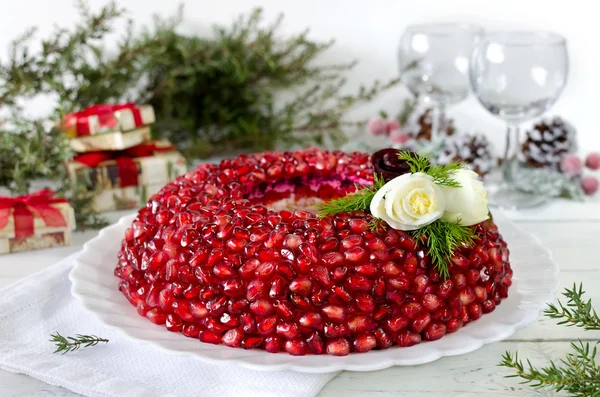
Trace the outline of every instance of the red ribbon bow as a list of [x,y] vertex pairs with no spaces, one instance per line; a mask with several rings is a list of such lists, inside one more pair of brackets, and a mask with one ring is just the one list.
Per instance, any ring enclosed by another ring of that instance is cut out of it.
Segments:
[[59,198],[55,197],[55,193],[48,189],[46,189],[35,193],[18,197],[0,196],[0,230],[7,226],[12,212],[14,218],[15,238],[25,238],[34,235],[34,221],[36,213],[41,218],[48,227],[67,227],[67,222],[61,211],[51,205],[51,204],[68,202],[63,198]]
[[135,125],[139,127],[143,125],[141,113],[138,107],[135,103],[122,103],[124,104],[112,105],[100,104],[90,106],[81,111],[68,114],[65,119],[66,126],[75,125],[76,136],[86,136],[91,135],[89,117],[92,116],[97,116],[99,125],[102,128],[116,129],[118,123],[114,113],[119,110],[128,109],[132,112],[134,119]]
[[138,164],[132,159],[142,157],[148,157],[152,156],[157,152],[176,150],[172,145],[159,146],[153,143],[139,145],[120,151],[111,151],[91,152],[78,155],[74,157],[74,161],[81,163],[89,167],[94,168],[98,166],[102,163],[109,160],[115,160],[117,167],[120,183],[120,187],[139,186],[138,175]]

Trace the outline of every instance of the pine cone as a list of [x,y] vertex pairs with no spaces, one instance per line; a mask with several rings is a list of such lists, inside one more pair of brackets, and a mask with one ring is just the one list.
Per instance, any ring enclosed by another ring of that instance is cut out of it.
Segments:
[[[415,139],[424,140],[431,140],[433,121],[433,109],[428,108],[415,119],[409,120],[407,128],[409,135]],[[446,118],[443,123],[442,130],[446,130],[446,135],[450,136],[454,135],[456,131],[452,119]]]
[[459,161],[465,163],[472,170],[483,176],[487,174],[496,165],[496,161],[491,144],[485,135],[477,134],[475,135],[459,135],[452,139],[446,140],[444,146],[438,156],[437,162],[440,164],[447,164],[453,161]]
[[546,168],[559,169],[560,163],[566,155],[576,150],[576,136],[574,127],[559,117],[555,117],[550,120],[545,119],[534,125],[533,129],[527,132],[526,140],[522,145],[522,153],[523,159],[529,166],[537,168]]

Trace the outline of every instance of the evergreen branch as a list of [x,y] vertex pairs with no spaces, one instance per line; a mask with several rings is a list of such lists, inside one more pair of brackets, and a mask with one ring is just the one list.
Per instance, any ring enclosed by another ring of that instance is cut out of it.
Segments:
[[591,349],[589,343],[571,343],[572,352],[567,353],[566,357],[558,362],[551,361],[547,367],[535,368],[528,359],[526,366],[519,358],[517,353],[513,355],[509,352],[505,352],[499,365],[515,370],[515,374],[505,377],[519,377],[523,379],[522,384],[530,384],[531,388],[540,389],[544,388],[559,392],[563,390],[576,396],[596,396],[600,388],[600,370],[595,361],[597,350],[596,345]]
[[367,210],[368,209],[373,198],[377,192],[385,183],[383,179],[375,173],[373,185],[360,189],[357,185],[357,191],[340,198],[332,200],[322,204],[317,207],[319,217],[323,217],[339,213],[363,210]]
[[563,320],[557,323],[563,325],[581,327],[587,330],[600,330],[600,318],[595,310],[592,308],[591,299],[584,300],[583,296],[585,293],[582,288],[582,283],[578,288],[575,283],[572,289],[566,288],[563,294],[568,300],[566,305],[559,301],[557,306],[553,304],[548,304],[548,308],[544,312],[545,315],[554,319],[560,319]]
[[[527,384],[536,389],[545,389],[557,391],[563,390],[574,396],[595,397],[600,397],[600,369],[595,360],[597,353],[597,344],[591,347],[589,343],[580,341],[576,343],[571,343],[571,351],[563,358],[557,361],[551,360],[548,366],[537,369],[528,359],[525,366],[516,353],[513,355],[506,351],[498,365],[513,369],[515,373],[506,377],[521,377],[523,384]],[[566,305],[559,301],[557,306],[553,304],[548,304],[548,308],[543,312],[547,317],[564,320],[557,324],[582,327],[586,330],[599,330],[600,321],[596,312],[591,306],[591,300],[585,300],[582,286],[574,284],[572,289],[566,288],[562,295],[568,299]]]
[[439,219],[432,223],[410,232],[413,238],[418,241],[422,241],[428,248],[428,253],[431,257],[433,263],[443,279],[447,279],[449,276],[448,264],[455,252],[463,245],[472,246],[477,237],[473,228],[459,225],[460,221],[454,223],[441,219]]
[[62,352],[62,354],[77,350],[81,347],[91,347],[95,346],[100,343],[107,343],[110,341],[107,339],[101,338],[94,335],[85,335],[77,334],[76,337],[64,337],[58,332],[55,334],[51,334],[51,339],[48,340],[55,344],[57,348],[54,353]]

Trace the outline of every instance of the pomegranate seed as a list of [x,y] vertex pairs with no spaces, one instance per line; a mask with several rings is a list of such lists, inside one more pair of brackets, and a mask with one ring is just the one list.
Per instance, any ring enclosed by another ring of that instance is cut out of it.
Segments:
[[304,355],[307,353],[307,349],[308,347],[305,341],[298,339],[294,340],[286,340],[284,345],[284,349],[290,354],[296,356]]
[[373,315],[373,319],[377,321],[384,319],[392,313],[392,310],[390,306],[386,305],[381,305],[375,312]]
[[482,308],[482,312],[485,313],[489,313],[495,310],[496,305],[494,301],[490,300],[486,300],[481,304]]
[[476,299],[478,302],[482,302],[486,300],[487,300],[487,292],[485,287],[480,285],[477,285],[473,287],[474,294],[475,292]]
[[462,319],[458,318],[451,318],[446,325],[446,332],[449,333],[455,332],[463,326],[463,322]]
[[399,315],[392,317],[385,320],[383,324],[384,328],[388,331],[392,333],[395,333],[407,327],[409,323],[409,321],[407,318],[400,315]]
[[221,337],[215,333],[208,330],[204,330],[199,332],[199,340],[205,343],[218,344],[221,342]]
[[351,333],[356,335],[358,334],[362,334],[368,331],[371,327],[371,321],[368,316],[360,315],[355,315],[348,320],[348,327]]
[[222,339],[222,344],[232,347],[237,347],[241,346],[244,336],[244,334],[242,330],[238,328],[234,328],[227,331],[223,334]]
[[419,333],[407,331],[402,333],[398,336],[398,338],[397,342],[400,347],[409,347],[421,343],[421,336]]
[[452,318],[452,314],[448,308],[443,308],[433,313],[432,314],[432,319],[444,322],[448,321]]
[[364,241],[362,237],[358,235],[350,235],[342,240],[340,243],[341,246],[344,251],[348,250],[352,248],[359,247],[364,243]]
[[349,354],[350,350],[350,345],[347,339],[343,338],[339,338],[337,339],[331,340],[327,342],[326,350],[328,354],[336,356],[344,356]]
[[322,255],[322,262],[326,267],[330,268],[334,268],[344,263],[344,256],[341,254],[337,252],[328,252]]
[[423,339],[427,341],[432,341],[437,340],[443,337],[446,333],[446,326],[440,322],[432,321],[423,333]]
[[324,333],[327,338],[335,338],[348,335],[349,333],[349,328],[346,324],[342,324],[326,323],[323,329]]
[[353,351],[360,352],[367,352],[371,350],[376,347],[377,342],[375,336],[367,334],[363,334],[356,337],[353,342]]
[[442,302],[441,301],[436,295],[431,294],[427,294],[423,296],[422,304],[425,309],[430,312],[434,312],[435,311],[442,306]]
[[378,266],[372,263],[368,263],[368,264],[359,265],[355,267],[355,272],[365,277],[372,278],[377,275],[377,274],[379,270]]
[[354,264],[359,264],[363,262],[367,259],[368,255],[366,250],[364,248],[356,246],[351,248],[344,252],[344,256],[345,260]]
[[312,278],[321,284],[322,286],[327,287],[331,287],[332,283],[329,274],[328,270],[324,267],[322,266],[318,266],[314,268],[313,267],[312,275],[311,273]]
[[448,297],[451,293],[453,288],[453,284],[452,280],[448,279],[443,282],[438,286],[437,295],[439,298],[444,299]]
[[299,324],[303,326],[304,327],[317,329],[321,326],[322,322],[322,317],[320,314],[316,313],[304,313],[298,320]]
[[248,336],[243,339],[242,343],[242,347],[245,349],[252,349],[260,347],[263,343],[264,342],[264,338],[263,337],[253,336]]
[[166,320],[166,315],[158,308],[154,308],[149,310],[146,314],[146,316],[149,320],[155,324],[160,325],[165,324]]
[[168,313],[171,311],[171,307],[175,299],[174,295],[172,291],[167,289],[165,289],[159,292],[159,303],[160,307],[163,312]]
[[311,297],[311,302],[316,306],[322,306],[326,301],[329,295],[328,291],[324,289],[318,289]]
[[192,316],[197,319],[201,319],[205,317],[208,313],[208,310],[204,304],[198,301],[190,301],[189,304],[189,309]]
[[286,320],[290,320],[294,317],[294,313],[292,308],[291,305],[284,301],[280,301],[276,307],[276,310],[280,317]]
[[250,310],[256,315],[260,316],[265,317],[273,313],[274,312],[274,308],[270,301],[269,301],[265,299],[260,299],[255,301],[250,304]]
[[374,298],[370,295],[366,294],[357,294],[355,298],[356,299],[355,303],[359,311],[366,313],[370,313],[374,311],[375,309],[375,302]]
[[257,330],[260,334],[265,335],[269,335],[273,333],[275,331],[277,323],[277,317],[275,316],[269,316],[271,317],[267,317],[260,321],[257,325]]
[[381,328],[377,328],[374,332],[377,347],[382,348],[382,349],[390,347],[393,343],[392,337]]
[[328,252],[336,250],[338,247],[339,243],[338,239],[334,238],[329,238],[318,246],[319,251],[324,252]]
[[420,303],[416,302],[406,302],[402,307],[402,313],[407,317],[410,319],[416,318],[418,315],[422,313],[424,309],[422,305]]
[[272,353],[277,353],[281,350],[282,340],[282,339],[276,336],[270,336],[265,339],[264,347],[267,352]]
[[431,317],[429,313],[424,313],[414,318],[411,324],[411,327],[414,331],[419,333],[423,331],[431,321]]
[[467,305],[476,300],[476,296],[472,288],[468,287],[462,289],[459,293],[460,300],[463,305]]
[[473,302],[467,307],[471,321],[474,321],[480,318],[482,314],[482,306],[478,303],[477,302]]
[[198,338],[200,330],[200,326],[196,324],[185,324],[183,327],[182,332],[185,336],[193,338]]
[[462,311],[463,307],[462,300],[458,297],[457,297],[449,301],[449,308],[453,317],[455,317],[459,316]]
[[341,323],[346,320],[346,315],[345,310],[342,306],[330,305],[325,305],[321,310],[324,315],[331,321],[335,323]]
[[309,337],[305,340],[310,348],[314,354],[322,354],[325,349],[324,343],[321,337],[318,332],[314,331],[316,332],[311,333]]
[[414,285],[413,289],[417,294],[421,294],[425,293],[425,289],[428,287],[429,283],[429,278],[425,275],[423,274],[416,277],[415,277],[414,281]]

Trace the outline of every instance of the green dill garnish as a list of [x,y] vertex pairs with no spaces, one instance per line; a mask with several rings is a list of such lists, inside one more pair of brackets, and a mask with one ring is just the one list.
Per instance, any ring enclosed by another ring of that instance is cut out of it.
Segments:
[[456,250],[461,246],[465,244],[471,246],[477,237],[473,228],[464,226],[441,219],[439,219],[432,223],[410,232],[413,238],[417,241],[423,237],[426,239],[425,245],[427,246],[429,255],[431,256],[432,262],[442,277],[445,280],[449,275],[448,263]]
[[399,159],[407,162],[412,173],[420,172],[429,175],[434,178],[433,182],[440,186],[459,188],[461,187],[460,183],[452,178],[453,174],[457,171],[465,168],[465,164],[458,162],[453,162],[446,165],[432,165],[428,157],[426,156],[411,152],[403,151],[398,156]]
[[374,181],[373,185],[360,189],[357,185],[357,191],[345,196],[322,204],[317,207],[319,217],[324,217],[329,215],[333,215],[338,213],[364,210],[368,209],[373,198],[379,189],[380,189],[384,186],[385,182],[381,177],[374,173]]
[[372,218],[368,223],[369,227],[372,232],[378,232],[381,228],[382,232],[386,230],[388,226],[386,222],[382,219],[374,217],[372,217]]

